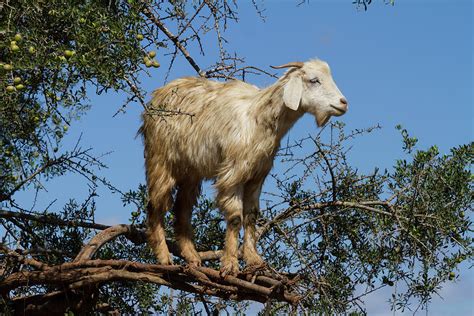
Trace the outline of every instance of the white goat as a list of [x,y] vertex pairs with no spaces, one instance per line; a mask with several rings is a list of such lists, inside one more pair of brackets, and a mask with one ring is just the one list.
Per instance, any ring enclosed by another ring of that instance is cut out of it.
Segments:
[[[274,84],[262,90],[241,81],[235,80],[224,83],[193,77],[178,79],[155,91],[149,106],[158,109],[182,110],[194,116],[178,115],[161,120],[147,113],[143,113],[143,125],[140,130],[144,137],[147,181],[149,193],[148,218],[148,230],[149,242],[161,264],[171,264],[172,260],[166,243],[163,222],[164,214],[173,207],[174,212],[176,241],[182,255],[188,263],[199,265],[201,261],[192,241],[191,211],[199,194],[202,180],[214,178],[218,205],[224,213],[227,224],[224,253],[221,259],[221,273],[226,274],[235,274],[239,271],[238,258],[238,235],[243,222],[244,230],[243,257],[247,265],[259,265],[264,263],[256,249],[255,225],[259,209],[259,198],[262,185],[271,168],[281,139],[298,119],[306,112],[314,114],[318,126],[324,125],[331,116],[340,116],[347,111],[347,102],[334,82],[327,63],[319,60],[313,60],[306,62],[295,62],[273,68],[291,68]],[[173,206],[172,193],[177,188],[176,198]]]

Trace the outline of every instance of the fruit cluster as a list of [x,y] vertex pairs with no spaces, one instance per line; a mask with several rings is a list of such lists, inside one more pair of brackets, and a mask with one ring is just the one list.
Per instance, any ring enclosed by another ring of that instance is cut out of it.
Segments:
[[[25,86],[21,77],[13,75],[14,67],[12,63],[8,63],[0,62],[0,70],[4,70],[8,74],[11,79],[6,81],[9,83],[5,87],[5,92],[12,93],[16,91],[20,91],[25,89]],[[10,43],[10,47],[9,48],[12,54],[17,54],[20,50],[19,43],[23,40],[22,34],[16,33]],[[35,49],[32,45],[28,49],[29,54],[35,54]]]
[[149,67],[153,67],[157,68],[160,67],[160,63],[155,59],[153,58],[156,56],[156,52],[152,51],[150,51],[143,59],[145,66],[149,68]]

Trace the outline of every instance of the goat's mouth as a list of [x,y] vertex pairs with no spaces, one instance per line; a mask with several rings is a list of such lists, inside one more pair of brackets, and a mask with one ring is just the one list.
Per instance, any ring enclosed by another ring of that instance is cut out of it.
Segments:
[[336,113],[334,114],[337,116],[343,115],[347,111],[347,107],[345,106],[338,107],[334,105],[330,104],[330,107],[335,110]]

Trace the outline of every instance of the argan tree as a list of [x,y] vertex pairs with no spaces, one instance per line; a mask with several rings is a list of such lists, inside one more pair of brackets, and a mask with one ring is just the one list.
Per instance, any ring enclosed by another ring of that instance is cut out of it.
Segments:
[[[145,93],[139,86],[149,67],[162,67],[164,78],[176,62],[185,61],[198,76],[223,80],[254,74],[274,75],[246,64],[244,59],[226,51],[225,29],[237,21],[238,9],[235,3],[227,0],[180,1],[108,0],[99,1],[18,0],[0,2],[0,220],[2,239],[0,246],[0,307],[5,314],[124,313],[217,313],[221,310],[243,311],[254,301],[266,303],[263,313],[364,313],[363,296],[385,287],[393,287],[392,309],[404,309],[416,302],[415,308],[425,307],[445,282],[457,278],[456,267],[462,262],[473,258],[472,224],[469,217],[473,200],[471,166],[473,159],[473,144],[460,145],[441,155],[436,146],[417,149],[417,140],[400,126],[403,155],[390,170],[362,173],[348,163],[352,139],[377,131],[378,127],[346,132],[342,123],[330,124],[316,134],[284,146],[277,157],[287,171],[273,175],[274,186],[263,202],[258,227],[259,248],[269,266],[259,270],[246,269],[238,276],[222,277],[216,269],[223,242],[223,220],[211,197],[202,196],[194,212],[195,240],[204,263],[203,267],[190,267],[178,258],[177,265],[160,267],[145,242],[144,226],[147,197],[144,185],[124,193],[99,174],[103,164],[91,149],[83,149],[80,140],[72,150],[64,151],[61,144],[71,125],[89,110],[88,95],[116,91],[128,96],[127,102],[116,111],[126,111],[128,106],[142,106],[148,114],[164,120],[171,115],[190,115],[186,113],[147,109]],[[20,190],[34,194],[43,191],[46,181],[72,173],[79,174],[91,192],[83,202],[72,199],[60,210],[38,209],[17,197]],[[130,211],[130,223],[110,227],[96,222],[96,190],[100,186],[118,194]],[[210,36],[214,36],[219,57],[213,65],[199,65],[189,51],[202,50]],[[158,55],[171,54],[170,64],[160,65]],[[356,1],[365,10],[372,1]],[[262,14],[260,3],[254,2],[256,12]],[[169,248],[178,257],[171,238]]]

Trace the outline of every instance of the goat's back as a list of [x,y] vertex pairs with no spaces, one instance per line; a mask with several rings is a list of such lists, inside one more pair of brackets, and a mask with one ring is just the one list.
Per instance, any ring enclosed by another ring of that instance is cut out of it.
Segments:
[[191,112],[196,115],[201,111],[217,105],[224,106],[234,103],[238,103],[242,106],[241,101],[254,97],[256,92],[260,90],[254,86],[238,80],[232,80],[224,83],[196,77],[186,77],[177,79],[162,87],[154,91],[152,97],[150,104],[153,108],[158,108],[172,110],[178,109]]

